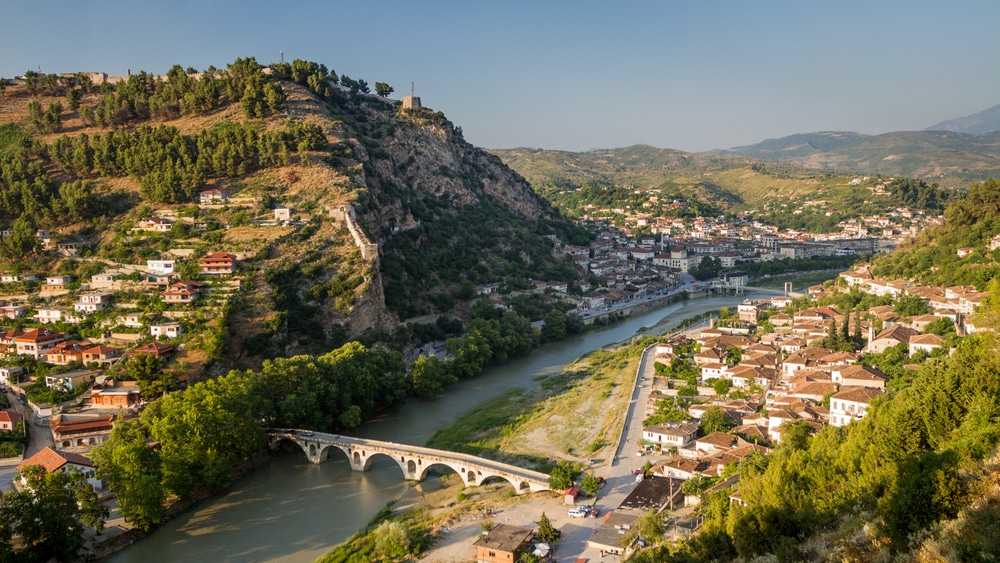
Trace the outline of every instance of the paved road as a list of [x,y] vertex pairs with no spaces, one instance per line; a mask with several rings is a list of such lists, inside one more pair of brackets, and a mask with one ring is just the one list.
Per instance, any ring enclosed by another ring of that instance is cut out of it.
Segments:
[[588,518],[572,531],[569,536],[560,541],[557,551],[558,561],[573,563],[578,558],[587,558],[593,561],[618,561],[617,556],[607,555],[602,559],[599,550],[586,547],[586,542],[601,522],[606,513],[615,509],[635,487],[634,470],[641,469],[648,459],[644,456],[636,456],[637,446],[642,440],[642,421],[645,417],[645,406],[652,389],[652,378],[654,373],[653,358],[655,354],[655,346],[651,346],[644,352],[637,374],[638,381],[630,401],[624,432],[624,438],[616,450],[616,454],[610,465],[606,459],[593,466],[595,473],[605,477],[607,484],[600,492],[595,504],[601,511],[601,518],[595,519]]
[[[642,444],[642,422],[645,418],[645,407],[652,391],[652,383],[655,372],[654,363],[655,345],[647,348],[644,352],[637,373],[637,382],[630,401],[621,441],[616,449],[615,456],[610,464],[605,459],[592,467],[597,475],[604,476],[608,483],[600,492],[594,505],[601,509],[601,519],[609,511],[614,511],[635,487],[634,471],[642,468],[648,460],[655,463],[655,458],[644,456],[637,456],[638,444]],[[569,536],[560,541],[557,555],[558,561],[573,563],[579,558],[586,558],[596,562],[602,561],[611,562],[619,561],[619,557],[612,555],[601,556],[599,550],[587,548],[586,542],[602,520],[587,519],[571,531]],[[684,514],[691,511],[681,509]],[[694,326],[686,332],[694,331]]]

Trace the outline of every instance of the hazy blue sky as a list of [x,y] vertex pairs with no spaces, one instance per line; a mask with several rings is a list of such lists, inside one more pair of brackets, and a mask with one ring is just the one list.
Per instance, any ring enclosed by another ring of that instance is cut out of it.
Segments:
[[253,56],[262,63],[299,58],[320,62],[353,78],[387,82],[396,89],[393,98],[408,94],[412,80],[425,105],[444,112],[474,144],[489,148],[532,147],[572,150],[618,147],[637,143],[693,151],[736,146],[800,132],[848,130],[866,133],[919,129],[1000,104],[1000,1],[979,1],[705,1],[406,1],[369,0],[304,2],[240,0],[104,1],[33,0],[4,2],[0,12],[0,76],[9,77],[40,66],[43,72],[102,71],[113,75],[141,69],[160,74],[176,63],[188,68],[223,67],[238,57]]

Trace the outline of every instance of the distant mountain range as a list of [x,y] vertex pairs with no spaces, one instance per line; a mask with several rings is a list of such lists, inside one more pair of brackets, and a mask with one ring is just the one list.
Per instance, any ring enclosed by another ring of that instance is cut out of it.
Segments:
[[965,185],[972,181],[980,181],[989,177],[1000,177],[1000,130],[975,135],[943,130],[894,132],[877,135],[866,135],[850,132],[822,132],[793,135],[756,144],[710,152],[722,156],[740,156],[791,163],[808,168],[875,173],[891,176],[917,177],[946,186]]
[[972,115],[940,122],[922,131],[891,132],[879,135],[867,135],[851,132],[829,131],[791,135],[777,139],[769,139],[756,144],[713,151],[708,153],[721,156],[739,156],[791,163],[808,168],[877,173],[892,176],[918,177],[945,185],[962,185],[987,178],[1000,176],[1000,104]]
[[968,116],[956,118],[940,122],[924,130],[926,131],[940,130],[964,133],[976,135],[1000,130],[1000,104]]

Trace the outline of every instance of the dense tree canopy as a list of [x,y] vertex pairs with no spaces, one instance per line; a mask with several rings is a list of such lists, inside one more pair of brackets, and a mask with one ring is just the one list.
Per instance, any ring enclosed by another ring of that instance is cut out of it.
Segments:
[[[47,473],[42,465],[33,465],[20,470],[26,482],[24,490],[3,493],[0,497],[0,561],[46,561],[51,557],[64,561],[75,560],[76,553],[84,544],[84,532],[87,527],[93,527],[100,531],[110,511],[97,500],[97,496],[83,474],[73,469]],[[15,536],[21,545],[15,553],[14,546]]]
[[[330,431],[355,428],[378,409],[398,406],[411,392],[405,364],[398,353],[366,348],[355,341],[320,357],[301,356],[265,362],[260,371],[234,371],[218,379],[196,384],[180,393],[169,394],[149,405],[138,420],[117,423],[109,441],[93,453],[100,474],[118,494],[123,514],[142,528],[149,528],[163,520],[162,502],[169,495],[187,496],[200,486],[217,491],[231,484],[238,466],[263,447],[265,426],[288,427]],[[157,443],[158,449],[150,449],[149,443]]]

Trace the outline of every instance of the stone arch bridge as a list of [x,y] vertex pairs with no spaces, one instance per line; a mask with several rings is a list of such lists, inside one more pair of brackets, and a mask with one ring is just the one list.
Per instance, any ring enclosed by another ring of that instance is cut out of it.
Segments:
[[460,476],[465,484],[478,486],[491,478],[500,478],[509,482],[518,494],[550,490],[547,474],[470,455],[428,448],[297,429],[271,429],[267,431],[270,447],[275,450],[281,441],[293,442],[301,448],[312,463],[319,464],[326,460],[331,447],[345,452],[353,471],[365,471],[369,469],[373,458],[380,455],[392,459],[400,468],[406,480],[421,481],[427,477],[429,469],[435,465],[444,465]]

